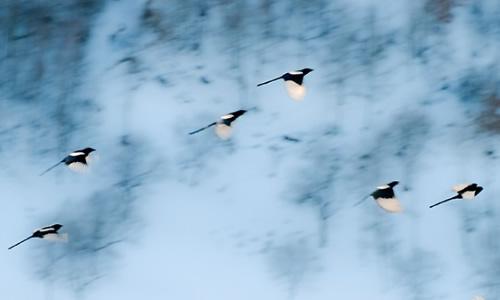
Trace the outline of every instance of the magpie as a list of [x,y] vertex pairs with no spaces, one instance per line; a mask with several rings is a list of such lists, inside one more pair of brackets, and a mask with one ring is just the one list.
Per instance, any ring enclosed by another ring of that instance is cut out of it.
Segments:
[[188,134],[192,135],[202,131],[210,127],[215,126],[215,132],[221,139],[226,140],[231,136],[232,129],[231,125],[239,117],[247,112],[247,110],[239,110],[222,116],[217,121],[210,124],[204,127],[191,132]]
[[305,68],[300,70],[285,73],[279,77],[275,78],[259,84],[256,86],[261,86],[280,79],[284,80],[288,95],[294,100],[299,101],[303,99],[306,93],[306,89],[303,84],[304,76],[314,70],[309,68]]
[[477,196],[483,189],[484,188],[475,183],[471,183],[473,184],[460,184],[453,187],[453,190],[458,194],[454,196],[439,202],[428,207],[432,208],[436,206],[455,199],[462,199],[471,200]]
[[55,224],[35,230],[32,235],[17,243],[8,248],[8,250],[9,250],[32,238],[39,238],[48,240],[63,241],[67,241],[68,237],[66,233],[62,234],[58,233],[58,232],[63,225],[58,224]]
[[46,170],[39,175],[41,176],[63,163],[71,169],[77,171],[84,169],[88,166],[90,160],[88,155],[96,150],[92,148],[88,147],[86,148],[74,151],[67,156],[62,160],[56,164]]
[[399,200],[396,197],[393,188],[400,183],[397,181],[393,181],[389,183],[378,187],[377,189],[369,195],[356,204],[354,205],[356,206],[360,204],[364,201],[370,197],[373,197],[377,204],[383,209],[388,212],[393,213],[397,213],[402,211],[402,207]]

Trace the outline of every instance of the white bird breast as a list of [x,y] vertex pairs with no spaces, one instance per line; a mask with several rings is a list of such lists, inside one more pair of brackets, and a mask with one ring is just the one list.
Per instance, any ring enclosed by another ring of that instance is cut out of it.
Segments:
[[379,206],[386,211],[392,213],[398,213],[402,211],[402,207],[400,201],[396,198],[379,198],[375,200]]
[[231,127],[221,123],[217,123],[215,127],[215,131],[218,137],[224,140],[226,140],[230,138],[232,133],[232,129]]
[[288,94],[293,100],[297,101],[301,101],[304,97],[306,93],[306,89],[304,85],[300,85],[290,80],[286,80],[285,83],[286,89]]
[[57,234],[51,233],[52,234],[48,234],[44,235],[42,239],[53,241],[57,241],[66,242],[68,241],[68,234],[66,233],[61,234]]
[[475,198],[475,191],[468,191],[462,194],[462,198],[468,200],[473,200],[471,199]]
[[75,162],[70,164],[67,167],[73,171],[80,173],[83,173],[87,171],[88,167],[87,165],[79,162]]

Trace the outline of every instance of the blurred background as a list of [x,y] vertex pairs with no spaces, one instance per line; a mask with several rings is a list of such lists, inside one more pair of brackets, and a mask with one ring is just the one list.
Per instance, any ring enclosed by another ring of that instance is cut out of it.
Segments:
[[[471,299],[477,295],[500,300],[500,228],[498,196],[500,113],[500,1],[444,0],[393,1],[381,0],[3,0],[0,4],[0,182],[2,200],[0,274],[2,299],[206,299],[310,299]],[[97,149],[99,160],[84,176],[60,167],[40,178],[38,174],[74,150],[89,146]],[[405,211],[396,215],[387,214],[371,200],[352,207],[378,185],[394,180],[402,182],[396,189]],[[257,88],[258,83],[306,66],[315,70],[304,79],[308,92],[303,102],[290,101],[281,81]],[[192,136],[186,134],[229,112],[256,107],[236,121],[233,139],[221,142],[210,129]],[[61,222],[71,238],[66,245],[33,240],[9,252],[6,248],[39,227]],[[452,185],[475,181],[486,188],[475,201],[454,201],[430,210],[429,205],[453,195]]]

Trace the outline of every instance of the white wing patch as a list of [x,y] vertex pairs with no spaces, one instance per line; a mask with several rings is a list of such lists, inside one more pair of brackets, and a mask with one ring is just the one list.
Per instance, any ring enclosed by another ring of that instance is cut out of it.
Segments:
[[293,75],[301,75],[304,73],[301,71],[290,71],[292,72],[288,72],[288,74]]
[[73,171],[77,172],[82,173],[87,171],[88,167],[87,165],[80,162],[75,162],[70,164],[69,163],[68,168],[69,168]]
[[453,187],[453,191],[457,192],[457,193],[465,188],[471,184],[469,183],[466,183],[462,184],[458,184],[454,186]]
[[389,186],[387,185],[382,185],[380,186],[379,186],[376,188],[380,190],[389,188]]
[[60,234],[56,234],[50,233],[52,234],[48,234],[44,235],[42,239],[48,240],[51,241],[56,241],[67,242],[68,240],[68,234],[66,233]]
[[300,85],[290,80],[286,80],[285,83],[286,89],[288,94],[293,100],[297,101],[301,101],[304,97],[306,93],[306,89],[304,85]]
[[218,137],[224,140],[226,140],[230,138],[232,134],[232,129],[231,127],[224,124],[216,124],[215,131]]
[[235,117],[231,114],[228,114],[223,116],[222,115],[221,119],[229,119]]
[[85,153],[81,152],[80,152],[73,152],[68,155],[74,157],[77,156],[85,155]]
[[386,211],[392,213],[398,213],[402,211],[403,210],[401,204],[399,200],[395,198],[379,198],[375,200],[380,207]]
[[48,228],[42,229],[42,228],[34,231],[34,232],[38,231],[44,233],[42,232],[52,231],[55,229],[53,228]]

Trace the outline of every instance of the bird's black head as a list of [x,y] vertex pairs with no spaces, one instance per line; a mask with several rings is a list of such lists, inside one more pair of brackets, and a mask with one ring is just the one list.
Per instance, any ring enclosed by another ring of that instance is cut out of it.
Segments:
[[64,226],[60,224],[54,224],[50,227],[53,227],[55,231],[57,231]]
[[95,148],[88,147],[84,149],[82,149],[82,153],[83,152],[88,155],[90,153],[97,150],[93,149]]
[[313,69],[309,68],[306,68],[299,70],[305,75],[313,71]]
[[248,111],[246,110],[240,110],[232,112],[229,114],[227,115],[232,115],[234,119],[235,119],[244,114]]
[[475,193],[475,195],[478,195],[483,189],[483,187],[481,186],[477,186]]
[[387,184],[387,185],[392,188],[400,183],[398,182],[400,181],[393,181]]

